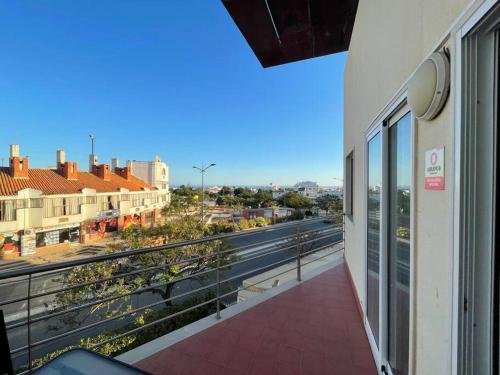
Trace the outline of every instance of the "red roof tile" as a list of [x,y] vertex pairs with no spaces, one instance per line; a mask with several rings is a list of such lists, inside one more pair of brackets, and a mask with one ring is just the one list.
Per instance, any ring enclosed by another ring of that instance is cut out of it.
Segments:
[[85,188],[95,189],[98,193],[107,192],[115,192],[122,188],[128,189],[130,191],[139,191],[145,189],[156,190],[152,186],[134,176],[127,180],[113,173],[109,173],[110,179],[106,181],[88,172],[78,172],[78,180],[69,180],[58,174],[55,170],[47,169],[29,169],[27,179],[13,178],[10,174],[8,166],[0,169],[0,196],[5,196],[16,195],[18,191],[29,188],[39,190],[45,195],[56,194],[73,194],[78,193]]

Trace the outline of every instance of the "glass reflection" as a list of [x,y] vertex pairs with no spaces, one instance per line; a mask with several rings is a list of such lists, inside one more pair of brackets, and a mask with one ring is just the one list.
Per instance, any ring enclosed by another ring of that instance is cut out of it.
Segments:
[[380,202],[382,177],[381,168],[381,136],[379,132],[375,137],[370,140],[368,144],[368,193],[367,208],[367,318],[377,345],[379,347],[379,269],[380,247],[380,236],[381,200]]
[[409,353],[409,286],[410,280],[410,206],[411,156],[411,122],[410,113],[408,113],[389,129],[389,219],[389,350],[389,361],[394,375],[403,375],[408,374]]

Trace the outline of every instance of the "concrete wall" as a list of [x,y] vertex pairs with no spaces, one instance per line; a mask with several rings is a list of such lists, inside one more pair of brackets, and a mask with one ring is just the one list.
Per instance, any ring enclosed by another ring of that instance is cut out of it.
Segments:
[[[354,216],[346,219],[346,257],[363,309],[365,309],[365,236],[366,231],[365,184],[365,131],[382,112],[417,67],[441,39],[470,1],[466,0],[376,0],[360,0],[345,70],[345,105],[344,154],[349,154],[354,148]],[[442,113],[432,122],[420,121],[416,123],[414,170],[415,187],[413,191],[415,206],[412,214],[415,225],[413,254],[414,266],[414,324],[412,328],[414,351],[410,353],[416,374],[449,374],[451,370],[452,269],[453,187],[453,121],[455,36],[452,32],[445,41],[445,45],[451,50],[452,72],[451,94]],[[423,178],[425,150],[445,146],[446,187],[444,191],[425,191]]]

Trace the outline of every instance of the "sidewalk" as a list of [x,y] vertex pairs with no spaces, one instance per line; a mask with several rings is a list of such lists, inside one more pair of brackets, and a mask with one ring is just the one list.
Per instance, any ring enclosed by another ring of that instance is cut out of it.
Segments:
[[0,259],[0,272],[3,270],[24,267],[32,265],[37,265],[78,259],[95,256],[104,253],[108,245],[123,243],[124,241],[118,238],[107,238],[99,240],[96,240],[89,244],[82,244],[78,243],[74,244],[70,244],[70,249],[62,250],[56,250],[45,252],[43,252],[43,249],[38,253],[7,260]]

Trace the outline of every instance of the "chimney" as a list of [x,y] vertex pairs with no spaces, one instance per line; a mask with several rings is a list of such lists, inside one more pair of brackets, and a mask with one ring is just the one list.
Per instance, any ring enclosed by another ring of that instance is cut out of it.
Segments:
[[92,168],[92,173],[98,177],[104,180],[110,180],[110,175],[109,177],[110,172],[110,168],[109,164],[103,164],[99,165],[93,165]]
[[93,173],[94,166],[98,165],[97,164],[98,157],[94,154],[90,154],[89,157],[89,171]]
[[58,149],[56,153],[56,165],[59,170],[59,166],[65,163],[65,153],[63,149]]
[[114,172],[118,175],[127,180],[130,180],[131,173],[130,172],[130,168],[128,167],[116,167]]
[[119,159],[117,158],[112,158],[111,169],[112,167],[112,172],[115,172],[118,167],[119,169]]
[[65,154],[64,150],[60,149],[57,152],[57,172],[64,177],[69,180],[78,180],[78,168],[76,162],[65,162]]
[[25,156],[23,159],[20,159],[19,154],[19,145],[15,144],[10,144],[10,157],[9,161],[10,169],[10,173],[13,178],[18,178],[27,179],[28,177],[29,164],[28,157]]

